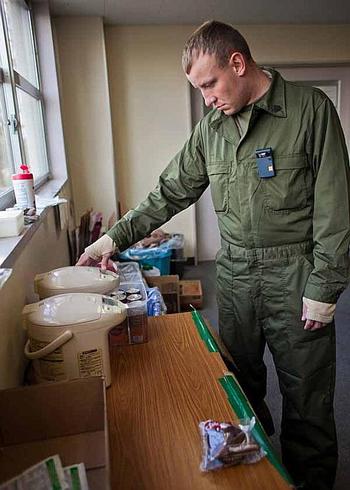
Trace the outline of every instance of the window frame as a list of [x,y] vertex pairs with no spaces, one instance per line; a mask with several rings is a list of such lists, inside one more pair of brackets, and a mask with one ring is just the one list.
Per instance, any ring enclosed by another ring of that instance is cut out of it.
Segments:
[[[7,138],[6,143],[10,142],[10,146],[7,150],[11,155],[11,169],[14,174],[15,170],[15,162],[26,162],[26,157],[25,148],[20,121],[20,109],[17,94],[17,89],[22,91],[40,102],[40,112],[44,138],[43,142],[44,153],[47,165],[47,170],[39,177],[35,179],[35,191],[52,177],[48,145],[48,132],[45,114],[45,108],[40,69],[40,66],[33,10],[31,3],[24,0],[20,0],[23,5],[27,10],[30,23],[30,29],[32,40],[36,78],[38,87],[35,86],[14,69],[10,43],[8,25],[6,19],[4,0],[0,0],[0,28],[4,38],[0,46],[2,58],[6,57],[3,61],[8,72],[8,76],[3,75],[2,87],[3,91],[6,113],[9,128],[8,132],[10,140]],[[0,193],[0,209],[3,209],[15,203],[14,191],[10,187],[7,191]],[[4,84],[8,84],[7,88]]]

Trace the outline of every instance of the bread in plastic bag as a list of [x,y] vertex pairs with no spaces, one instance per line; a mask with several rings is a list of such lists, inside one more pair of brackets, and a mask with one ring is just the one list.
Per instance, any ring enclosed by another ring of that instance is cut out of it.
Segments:
[[255,416],[252,419],[244,420],[237,426],[233,424],[224,422],[219,422],[211,420],[200,422],[199,426],[202,438],[202,446],[203,450],[200,468],[203,471],[207,471],[216,470],[225,467],[240,464],[251,464],[259,461],[265,456],[265,452],[257,443],[251,434],[251,432],[255,424]]

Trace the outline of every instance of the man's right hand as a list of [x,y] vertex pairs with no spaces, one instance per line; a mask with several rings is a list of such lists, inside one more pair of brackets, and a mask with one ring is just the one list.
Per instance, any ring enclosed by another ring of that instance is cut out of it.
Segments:
[[101,262],[100,266],[103,271],[107,269],[109,258],[114,254],[116,250],[116,246],[111,238],[107,235],[104,235],[92,244],[87,247],[84,252],[80,257],[76,265],[79,266],[95,266]]
[[107,254],[103,256],[100,260],[95,260],[90,257],[85,251],[80,257],[77,263],[75,264],[78,266],[99,266],[102,270],[106,270],[108,268],[110,257],[114,254]]

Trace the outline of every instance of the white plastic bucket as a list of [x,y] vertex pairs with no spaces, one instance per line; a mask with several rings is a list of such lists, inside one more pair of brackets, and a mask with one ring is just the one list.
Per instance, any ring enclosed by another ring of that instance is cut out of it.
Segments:
[[108,335],[111,329],[125,320],[126,316],[126,307],[120,302],[111,298],[97,294],[85,293],[72,293],[51,297],[25,307],[23,311],[24,321],[28,334],[28,338],[24,352],[27,358],[32,360],[35,382],[58,381],[91,376],[104,376],[107,387],[111,382]]

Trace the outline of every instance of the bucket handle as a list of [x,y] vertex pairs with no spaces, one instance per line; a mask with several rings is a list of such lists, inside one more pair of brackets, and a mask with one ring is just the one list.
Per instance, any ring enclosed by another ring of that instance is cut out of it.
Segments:
[[60,347],[72,338],[74,334],[69,330],[67,330],[51,342],[42,348],[36,351],[30,351],[30,339],[28,339],[25,345],[24,351],[25,355],[28,359],[37,359],[41,358],[50,354]]

